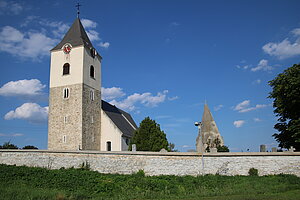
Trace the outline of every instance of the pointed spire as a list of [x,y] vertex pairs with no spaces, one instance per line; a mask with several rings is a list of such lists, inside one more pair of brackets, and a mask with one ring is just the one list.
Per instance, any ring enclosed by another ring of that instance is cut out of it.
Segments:
[[87,35],[83,26],[79,18],[76,18],[70,29],[68,31],[60,43],[50,51],[56,50],[60,50],[65,45],[63,44],[69,43],[73,46],[72,47],[80,46],[84,45],[86,47],[93,48],[93,46]]
[[204,110],[202,118],[202,123],[211,121],[215,121],[214,120],[210,111],[207,104],[205,102],[204,109]]

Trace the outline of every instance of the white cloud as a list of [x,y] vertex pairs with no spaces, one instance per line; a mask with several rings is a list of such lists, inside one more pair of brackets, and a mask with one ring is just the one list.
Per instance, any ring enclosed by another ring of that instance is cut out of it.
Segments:
[[177,96],[173,96],[175,97],[168,97],[169,102],[170,101],[173,101],[179,99],[179,97]]
[[194,146],[188,145],[182,145],[182,148],[190,148]]
[[107,49],[110,45],[110,43],[108,42],[100,42],[99,46]]
[[297,28],[293,30],[290,32],[296,36],[300,36],[300,28]]
[[291,31],[291,33],[297,38],[293,41],[292,42],[290,38],[287,38],[280,42],[276,43],[272,42],[265,44],[262,48],[264,52],[272,56],[274,56],[280,59],[283,59],[300,55],[300,28],[297,28]]
[[250,100],[246,100],[240,103],[235,106],[234,110],[242,110],[249,106],[250,104]]
[[23,79],[25,80],[11,81],[3,85],[0,89],[0,95],[5,96],[33,96],[40,95],[42,94],[42,90],[47,86],[45,85],[44,85],[37,79],[33,79],[29,80]]
[[260,122],[263,121],[259,118],[253,118],[253,121],[256,122]]
[[8,134],[0,133],[0,137],[19,137],[25,135],[21,133],[16,133]]
[[251,67],[251,71],[255,72],[256,71],[262,70],[264,71],[268,71],[273,70],[273,67],[269,66],[268,64],[268,60],[263,59],[261,60],[260,61],[256,67],[252,68]]
[[91,20],[87,19],[81,19],[82,25],[83,25],[85,29],[94,28],[98,27],[97,26],[97,23]]
[[106,88],[102,87],[101,90],[102,94],[102,98],[105,100],[110,100],[122,97],[126,94],[122,91],[123,89],[118,87]]
[[243,65],[245,66],[237,65],[235,66],[239,69],[248,69],[249,67],[249,65]]
[[245,122],[244,120],[236,120],[238,121],[234,121],[233,124],[236,128],[239,128],[243,126]]
[[260,84],[261,82],[261,80],[259,79],[255,80],[251,83],[256,84]]
[[250,103],[250,100],[246,100],[238,104],[234,107],[234,111],[235,110],[241,113],[247,112],[255,110],[269,106],[265,104],[257,104],[257,105],[253,107],[249,107]]
[[171,28],[172,27],[176,27],[180,25],[179,23],[174,21],[175,22],[170,23]]
[[44,33],[32,32],[28,32],[22,33],[18,30],[10,26],[6,26],[1,29],[0,36],[0,51],[6,52],[18,57],[25,58],[29,58],[37,60],[44,56],[49,55],[49,51],[58,41],[58,40],[47,37]]
[[168,93],[168,90],[164,90],[163,92],[158,92],[156,96],[154,96],[150,93],[149,92],[140,94],[138,93],[134,93],[134,94],[129,96],[125,99],[121,101],[112,100],[110,103],[122,109],[129,110],[131,111],[136,109],[136,104],[140,103],[141,104],[148,107],[155,107],[160,103],[164,102],[166,98],[166,94]]
[[9,111],[4,117],[5,120],[20,119],[22,119],[28,121],[32,123],[42,123],[47,122],[48,114],[48,107],[42,107],[39,105],[35,103],[24,103],[24,104],[14,110]]
[[101,40],[99,36],[99,33],[97,31],[93,30],[86,30],[86,32],[88,36],[91,41],[97,41]]
[[223,108],[225,106],[221,105],[216,105],[218,106],[214,106],[214,111],[217,111]]
[[17,15],[21,13],[24,9],[23,6],[19,3],[12,1],[7,1],[1,0],[0,3],[0,14]]

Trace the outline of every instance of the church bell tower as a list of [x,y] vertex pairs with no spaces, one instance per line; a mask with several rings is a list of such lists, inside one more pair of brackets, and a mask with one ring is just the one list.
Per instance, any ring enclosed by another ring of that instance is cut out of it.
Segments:
[[101,122],[101,57],[97,52],[89,39],[79,18],[76,19],[60,43],[51,50],[50,81],[49,111],[48,128],[48,150],[100,150]]

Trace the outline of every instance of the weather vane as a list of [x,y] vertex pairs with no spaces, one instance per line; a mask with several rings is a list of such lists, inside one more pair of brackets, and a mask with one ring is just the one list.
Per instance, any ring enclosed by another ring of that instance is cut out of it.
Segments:
[[79,18],[80,10],[80,6],[83,6],[78,3],[77,4],[75,7],[77,7],[77,18]]

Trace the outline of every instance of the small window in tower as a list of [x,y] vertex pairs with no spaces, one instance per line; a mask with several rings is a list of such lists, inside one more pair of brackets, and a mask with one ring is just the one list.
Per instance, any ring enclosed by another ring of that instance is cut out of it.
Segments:
[[91,123],[94,123],[94,119],[92,115],[91,118]]
[[111,151],[111,142],[109,141],[107,141],[107,151]]
[[65,63],[63,66],[63,75],[67,75],[70,74],[70,64],[69,63]]
[[94,100],[94,90],[90,90],[90,98],[93,102]]
[[69,93],[69,88],[64,88],[63,93],[63,98],[66,98],[64,99],[69,98],[70,92]]
[[95,78],[95,70],[93,65],[91,65],[90,68],[90,76],[91,78]]
[[64,116],[64,122],[66,125],[67,121],[67,116]]
[[64,135],[63,138],[63,143],[66,143],[67,141],[66,135]]
[[91,137],[93,143],[94,141],[95,143],[95,136],[92,132],[92,139]]

